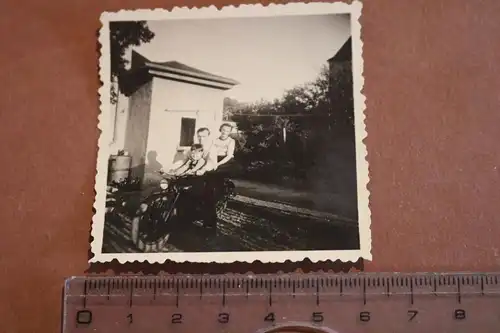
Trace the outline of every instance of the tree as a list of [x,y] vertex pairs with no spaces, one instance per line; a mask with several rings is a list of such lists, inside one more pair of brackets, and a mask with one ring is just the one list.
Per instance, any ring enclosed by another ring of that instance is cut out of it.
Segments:
[[[254,103],[245,105],[226,102],[227,111],[232,110],[226,113],[237,122],[240,129],[247,134],[247,149],[256,153],[265,149],[274,149],[278,147],[286,147],[289,139],[295,137],[301,141],[308,140],[311,130],[311,126],[314,127],[315,122],[325,126],[325,117],[330,113],[329,84],[329,71],[325,65],[315,80],[292,88],[286,91],[281,98],[270,101],[261,100]],[[317,121],[306,118],[318,118]],[[301,113],[307,117],[300,117]],[[297,115],[291,117],[288,115]]]
[[111,103],[115,104],[117,101],[119,90],[119,86],[118,81],[120,76],[126,72],[126,65],[128,64],[128,60],[124,57],[128,48],[132,46],[138,46],[144,43],[150,42],[154,37],[155,35],[149,28],[146,21],[119,21],[110,23],[110,54],[111,86]]
[[284,109],[288,113],[304,113],[309,114],[314,113],[316,114],[321,113],[325,114],[330,112],[329,105],[329,71],[327,67],[323,66],[318,76],[314,81],[298,86],[286,91],[280,102],[280,108]]
[[270,101],[260,101],[250,104],[237,103],[233,100],[226,100],[225,107],[226,115],[238,124],[238,128],[244,137],[243,149],[239,151],[239,161],[245,166],[247,171],[277,179],[286,178],[303,179],[316,160],[324,155],[324,150],[331,152],[330,144],[336,140],[350,138],[354,133],[354,112],[352,90],[352,66],[350,60],[332,63],[330,67],[324,66],[316,79],[312,81],[292,88],[285,92],[281,98]]
[[229,97],[225,97],[223,101],[223,120],[230,120],[235,111],[236,110],[240,109],[243,105],[237,100]]

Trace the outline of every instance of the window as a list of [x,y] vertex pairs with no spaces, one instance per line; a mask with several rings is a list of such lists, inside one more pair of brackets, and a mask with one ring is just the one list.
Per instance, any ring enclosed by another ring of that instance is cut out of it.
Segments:
[[181,125],[180,142],[179,146],[184,147],[188,147],[194,144],[194,139],[196,127],[196,119],[194,118],[188,118],[182,117],[181,120]]

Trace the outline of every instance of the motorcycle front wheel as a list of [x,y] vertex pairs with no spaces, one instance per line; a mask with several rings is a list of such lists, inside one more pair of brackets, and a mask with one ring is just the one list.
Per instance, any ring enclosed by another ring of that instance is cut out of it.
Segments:
[[150,198],[141,204],[137,213],[132,222],[132,242],[141,249],[146,248],[154,248],[161,247],[164,242],[168,239],[171,221],[175,214],[175,210],[171,206],[171,200],[166,196],[159,196],[154,198]]

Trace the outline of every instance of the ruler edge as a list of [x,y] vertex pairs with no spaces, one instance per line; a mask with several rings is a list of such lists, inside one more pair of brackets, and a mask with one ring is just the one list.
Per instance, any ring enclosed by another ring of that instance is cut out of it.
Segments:
[[267,278],[295,278],[299,279],[314,278],[323,278],[327,277],[334,278],[367,278],[371,277],[384,278],[409,277],[443,277],[447,276],[464,277],[468,276],[477,277],[500,276],[500,271],[478,272],[462,271],[464,272],[365,272],[343,273],[316,272],[300,273],[292,272],[294,273],[247,273],[199,274],[184,273],[168,274],[150,274],[146,275],[136,274],[110,275],[103,274],[81,275],[72,275],[64,279],[64,289],[67,290],[73,281],[100,279],[108,280],[113,279],[122,279],[126,280],[137,279],[176,279],[180,280],[193,279],[223,279],[244,278],[248,279]]
[[79,277],[74,276],[70,276],[72,277],[65,278],[63,286],[61,289],[63,294],[62,297],[62,309],[61,314],[62,312],[61,321],[61,326],[60,333],[65,333],[65,328],[67,327],[68,313],[69,310],[68,307],[69,302],[68,299],[70,296],[68,292],[71,281],[75,280]]
[[133,274],[111,275],[98,274],[85,276],[71,276],[65,279],[64,288],[64,299],[63,307],[68,303],[68,298],[76,296],[69,292],[73,283],[83,283],[85,284],[89,281],[99,281],[123,280],[128,284],[140,280],[147,282],[152,280],[156,283],[164,281],[170,281],[175,284],[180,284],[180,289],[185,289],[182,283],[188,281],[193,281],[202,282],[207,280],[218,281],[228,281],[239,279],[244,281],[259,280],[262,282],[272,282],[281,279],[292,281],[302,281],[310,279],[315,280],[326,279],[337,279],[337,281],[343,281],[351,279],[357,279],[361,283],[366,286],[366,280],[371,278],[385,280],[388,284],[390,279],[408,279],[429,278],[434,280],[449,277],[459,279],[448,284],[450,285],[460,285],[461,279],[469,277],[473,278],[477,278],[477,284],[484,285],[484,283],[488,284],[488,277],[494,277],[497,282],[493,283],[500,285],[500,272],[472,272],[467,272],[367,272],[345,273],[312,272],[308,273],[268,273],[258,274],[250,273],[202,274],[183,274],[183,273],[159,275],[152,274],[148,275]]

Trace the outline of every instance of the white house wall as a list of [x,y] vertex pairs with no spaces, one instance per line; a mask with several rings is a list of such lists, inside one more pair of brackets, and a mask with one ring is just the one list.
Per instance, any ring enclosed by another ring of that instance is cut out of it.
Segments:
[[111,129],[113,134],[112,136],[112,140],[110,144],[110,154],[116,154],[120,150],[125,149],[125,141],[126,129],[129,111],[129,99],[124,94],[119,94],[117,105],[111,105],[111,119],[112,117]]
[[224,91],[192,84],[174,81],[154,77],[153,82],[151,112],[147,150],[148,152],[152,151],[157,153],[157,159],[164,169],[172,167],[175,162],[180,159],[182,154],[179,149],[181,117],[188,117],[196,118],[196,129],[203,127],[209,127],[215,134],[222,119]]
[[150,114],[149,110],[150,110],[152,90],[152,82],[150,81],[141,87],[129,97],[129,108],[128,119],[126,123],[126,128],[124,142],[124,148],[129,153],[132,158],[131,167],[132,168],[131,173],[132,177],[142,177],[143,173],[143,167],[145,163],[145,156],[147,145]]

